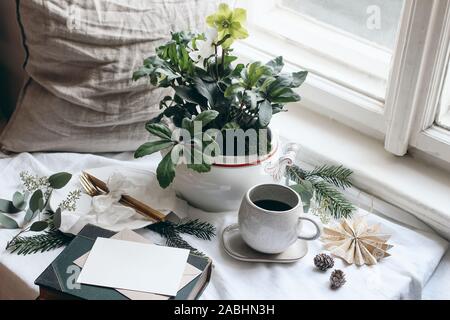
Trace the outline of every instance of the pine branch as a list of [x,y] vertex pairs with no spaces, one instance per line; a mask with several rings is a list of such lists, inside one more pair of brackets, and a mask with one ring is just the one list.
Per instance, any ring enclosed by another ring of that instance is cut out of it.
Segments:
[[353,172],[349,169],[345,168],[341,165],[339,166],[335,166],[323,165],[323,166],[316,168],[313,170],[308,172],[304,172],[304,178],[311,181],[315,181],[319,178],[325,181],[338,187],[343,189],[347,188],[352,187],[352,183],[349,179]]
[[204,256],[204,253],[200,252],[200,251],[193,247],[186,241],[177,233],[173,233],[166,237],[166,242],[167,246],[179,248],[187,249],[191,251],[191,253],[200,256]]
[[189,221],[177,224],[167,221],[158,222],[148,226],[147,228],[157,233],[166,238],[166,243],[168,246],[189,249],[194,254],[202,256],[205,255],[193,247],[186,241],[181,237],[181,233],[192,235],[200,239],[207,240],[211,240],[215,235],[215,228],[210,224],[206,222],[201,222],[196,220]]
[[28,237],[17,237],[15,238],[7,244],[6,249],[12,253],[16,253],[19,255],[24,255],[33,254],[39,252],[44,252],[52,250],[68,244],[73,238],[73,237],[56,230],[52,230],[41,234]]
[[312,181],[313,187],[315,192],[316,200],[320,203],[324,203],[331,214],[334,218],[349,217],[355,209],[352,203],[351,203],[337,190],[333,186],[328,183],[324,181]]
[[291,180],[298,184],[299,183],[306,179],[308,172],[295,165],[291,166],[286,167],[286,176]]
[[200,239],[205,240],[211,240],[215,235],[216,230],[214,226],[207,222],[200,222],[197,218],[196,220],[192,220],[176,225],[175,227],[178,232],[187,234],[192,235]]

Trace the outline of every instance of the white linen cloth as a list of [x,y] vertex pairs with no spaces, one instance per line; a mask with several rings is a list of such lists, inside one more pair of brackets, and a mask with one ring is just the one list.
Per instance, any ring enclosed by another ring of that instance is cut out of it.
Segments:
[[[378,265],[358,267],[345,265],[340,259],[335,259],[335,268],[344,270],[348,282],[340,289],[335,291],[329,289],[329,281],[330,271],[323,273],[314,268],[312,259],[315,255],[324,251],[319,241],[309,242],[309,253],[298,262],[291,264],[248,263],[235,260],[227,255],[220,245],[220,234],[225,227],[237,221],[236,212],[222,213],[207,213],[189,206],[187,214],[191,218],[196,218],[213,223],[216,227],[218,236],[211,241],[203,241],[190,236],[185,236],[186,240],[213,259],[214,267],[210,283],[202,295],[201,299],[416,299],[421,298],[424,287],[438,265],[448,246],[448,242],[439,237],[418,221],[413,225],[384,218],[359,210],[359,214],[366,215],[369,223],[381,223],[385,232],[393,235],[389,242],[395,246],[390,250],[392,256],[383,260]],[[159,159],[158,155],[131,161],[132,155],[127,153],[107,157],[81,154],[60,154],[21,154],[14,157],[0,160],[0,175],[2,179],[0,190],[0,197],[9,199],[19,185],[18,172],[25,170],[45,175],[60,171],[77,172],[87,168],[120,165],[136,168],[155,170]],[[32,283],[62,250],[60,249],[41,254],[18,256],[5,251],[6,244],[18,231],[0,229],[0,299],[35,299],[38,295],[38,288]],[[141,230],[140,233],[156,242],[164,242],[159,236],[148,230]],[[384,214],[389,217],[389,211]]]
[[[180,219],[185,217],[187,205],[186,201],[177,198],[172,187],[162,189],[159,185],[155,174],[147,170],[138,170],[116,165],[114,166],[86,170],[105,182],[110,192],[106,194],[91,197],[83,193],[77,203],[77,211],[63,211],[61,217],[61,224],[60,231],[77,235],[86,224],[96,225],[102,228],[118,232],[127,229],[142,229],[153,222],[130,208],[119,203],[121,195],[129,195],[166,215],[172,212],[176,213]],[[55,190],[52,195],[50,203],[54,209],[66,197],[68,192],[82,187],[77,178],[80,173],[75,173],[75,175],[65,188],[61,190]]]

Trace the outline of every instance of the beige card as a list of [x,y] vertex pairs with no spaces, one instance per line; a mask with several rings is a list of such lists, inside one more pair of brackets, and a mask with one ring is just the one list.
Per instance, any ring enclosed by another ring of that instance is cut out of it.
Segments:
[[[163,295],[144,292],[135,291],[122,289],[115,289],[120,293],[132,300],[168,300],[170,296]],[[142,243],[151,244],[151,241],[143,237],[135,232],[131,230],[126,229],[111,237],[111,239],[128,241]],[[180,284],[179,289],[181,289],[201,274],[202,271],[188,263],[187,262]],[[82,269],[89,255],[89,251],[87,253],[75,260],[74,263]]]

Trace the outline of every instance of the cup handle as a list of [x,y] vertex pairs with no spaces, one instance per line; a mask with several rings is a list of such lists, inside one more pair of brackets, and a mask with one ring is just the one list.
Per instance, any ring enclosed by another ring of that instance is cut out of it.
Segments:
[[319,224],[312,219],[311,218],[303,217],[299,217],[298,224],[300,224],[301,220],[305,220],[310,222],[314,225],[316,229],[316,233],[312,236],[306,237],[298,235],[298,239],[307,240],[315,240],[320,237],[321,234],[321,230]]

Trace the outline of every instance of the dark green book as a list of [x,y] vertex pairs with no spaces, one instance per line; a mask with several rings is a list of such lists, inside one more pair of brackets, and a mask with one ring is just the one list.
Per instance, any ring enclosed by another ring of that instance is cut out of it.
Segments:
[[[89,251],[90,251],[97,237],[110,238],[116,233],[91,225],[86,225],[72,241],[61,253],[44,271],[36,280],[35,284],[39,286],[40,290],[40,294],[39,299],[47,300],[52,299],[76,299],[99,300],[127,300],[129,299],[114,289],[89,285],[77,284],[75,280],[79,274],[80,268],[72,262]],[[208,283],[211,275],[211,260],[205,257],[201,257],[191,254],[188,256],[188,262],[203,272],[179,291],[176,296],[170,299],[183,300],[193,300],[199,297]]]

